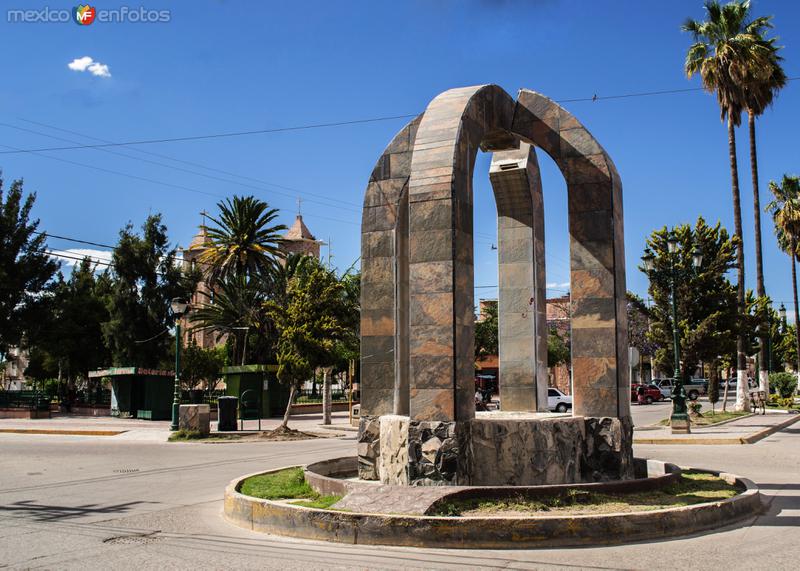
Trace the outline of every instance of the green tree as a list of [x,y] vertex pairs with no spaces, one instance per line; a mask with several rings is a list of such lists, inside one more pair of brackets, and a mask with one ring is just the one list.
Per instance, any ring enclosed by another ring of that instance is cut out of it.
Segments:
[[[748,103],[746,89],[748,80],[758,75],[757,70],[772,63],[773,51],[763,37],[769,23],[769,18],[760,17],[750,20],[750,0],[738,0],[722,5],[715,0],[704,3],[708,21],[687,20],[682,29],[692,34],[694,41],[687,53],[684,70],[689,78],[699,73],[704,89],[716,94],[722,120],[727,122],[735,236],[738,242],[736,252],[738,309],[740,314],[745,314],[745,271],[740,196],[735,133],[735,127],[741,123],[741,114]],[[740,334],[737,338],[737,377],[742,381],[746,376],[745,340]],[[737,397],[737,407],[746,407],[744,383],[740,382],[742,389]]]
[[46,310],[42,316],[41,326],[29,339],[33,357],[31,364],[26,372],[35,378],[57,377],[60,384],[63,379],[75,381],[88,378],[88,370],[108,365],[110,361],[109,353],[104,343],[101,324],[109,319],[105,301],[111,287],[108,273],[96,274],[97,264],[86,258],[74,267],[69,279],[65,280],[60,273],[48,289],[49,294],[43,303]]
[[483,305],[481,319],[475,321],[475,358],[480,359],[490,355],[498,355],[499,349],[498,318],[498,307],[496,302],[490,302]]
[[150,215],[143,225],[141,235],[137,234],[130,223],[120,231],[120,237],[112,256],[112,273],[110,291],[106,300],[109,318],[102,326],[105,343],[110,352],[113,366],[166,367],[173,340],[164,333],[175,323],[168,306],[173,298],[189,298],[197,283],[198,275],[184,275],[175,258],[175,249],[169,245],[166,226],[161,222],[161,214]]
[[23,180],[13,181],[8,191],[4,193],[2,174],[0,172],[0,357],[4,357],[10,345],[21,345],[24,336],[37,324],[41,294],[58,269],[58,265],[46,252],[46,236],[38,231],[39,220],[30,218],[36,198],[35,192],[23,197]]
[[242,277],[265,276],[276,269],[283,254],[280,248],[282,241],[281,232],[287,229],[284,225],[273,224],[278,215],[278,209],[270,209],[267,203],[252,196],[243,197],[235,196],[218,203],[219,213],[216,217],[208,216],[213,225],[206,227],[209,240],[198,260],[200,264],[207,267],[208,282],[212,287],[220,280]]
[[181,379],[185,388],[191,390],[195,389],[204,381],[209,391],[213,390],[217,383],[222,368],[226,361],[226,351],[223,345],[217,347],[205,348],[199,346],[193,339],[188,345],[183,348],[181,356]]
[[[795,324],[800,323],[800,306],[798,306],[798,292],[796,266],[797,259],[800,254],[797,247],[800,240],[800,177],[784,174],[780,183],[770,180],[769,187],[774,199],[765,207],[772,215],[776,237],[780,248],[788,254],[791,265],[792,287],[794,302],[794,308]],[[800,371],[800,338],[800,329],[795,328],[795,346],[794,351],[795,359],[792,363],[793,369]]]
[[334,274],[310,257],[307,262],[289,279],[285,299],[273,299],[266,302],[267,311],[276,324],[279,336],[277,346],[278,380],[290,386],[290,397],[281,427],[287,429],[293,399],[298,386],[312,375],[317,368],[334,365],[336,345],[348,336],[346,309],[343,305],[344,285]]
[[[663,371],[671,371],[673,360],[673,333],[671,287],[673,271],[677,278],[676,283],[679,321],[677,325],[681,344],[682,374],[687,378],[695,369],[700,361],[711,362],[733,350],[733,341],[737,336],[740,326],[737,312],[736,291],[724,275],[734,266],[736,240],[730,238],[726,230],[718,223],[710,227],[703,218],[698,218],[694,228],[684,224],[673,229],[679,244],[676,254],[669,253],[667,242],[670,231],[666,228],[653,232],[647,241],[647,248],[655,255],[654,268],[650,275],[650,293],[655,305],[650,309],[651,325],[647,338],[656,345],[654,361],[657,368]],[[695,246],[703,252],[703,263],[699,269],[694,269],[692,259]]]
[[571,357],[570,348],[568,343],[563,335],[559,333],[558,329],[552,327],[549,332],[547,341],[548,345],[547,366],[553,367],[569,363]]
[[268,293],[263,282],[259,280],[248,280],[243,276],[231,276],[217,283],[212,299],[201,303],[190,315],[193,330],[206,330],[215,333],[218,341],[225,337],[229,340],[230,361],[237,364],[257,363],[266,364],[274,361],[274,344],[277,338],[275,330],[271,320],[266,313],[264,304],[268,298]]

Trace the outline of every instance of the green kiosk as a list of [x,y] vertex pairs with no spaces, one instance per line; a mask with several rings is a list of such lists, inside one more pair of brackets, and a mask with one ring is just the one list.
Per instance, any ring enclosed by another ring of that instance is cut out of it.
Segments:
[[126,417],[149,420],[169,420],[171,416],[171,408],[174,396],[174,372],[170,371],[132,367],[119,367],[88,372],[89,379],[93,378],[111,381],[111,416]]
[[277,380],[277,365],[244,365],[224,367],[222,371],[226,385],[226,395],[239,398],[239,415],[241,419],[267,418],[282,415],[288,403],[289,389]]

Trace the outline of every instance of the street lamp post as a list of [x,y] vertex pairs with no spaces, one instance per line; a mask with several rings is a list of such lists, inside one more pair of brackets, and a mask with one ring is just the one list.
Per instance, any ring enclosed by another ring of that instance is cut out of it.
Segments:
[[[670,422],[673,433],[690,433],[690,426],[686,403],[687,398],[680,368],[680,354],[681,350],[678,326],[677,291],[677,274],[674,262],[674,255],[678,252],[679,243],[674,231],[668,235],[667,243],[669,258],[669,285],[670,289],[673,330],[674,376],[674,386],[671,394],[673,407]],[[655,256],[647,248],[642,259],[649,277],[654,269]],[[696,246],[692,252],[692,265],[695,270],[701,266],[703,259],[703,254]]]
[[172,314],[175,319],[175,367],[174,390],[170,430],[177,431],[179,427],[179,412],[181,395],[180,376],[181,330],[180,320],[188,309],[188,303],[181,299],[176,298],[171,301],[170,306]]

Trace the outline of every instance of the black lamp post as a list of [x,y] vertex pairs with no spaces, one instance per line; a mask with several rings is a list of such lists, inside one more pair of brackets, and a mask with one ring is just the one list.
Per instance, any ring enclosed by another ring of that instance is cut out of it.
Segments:
[[[673,329],[674,375],[674,384],[672,395],[673,410],[671,416],[671,424],[673,432],[689,433],[690,429],[686,404],[686,395],[680,368],[680,340],[678,326],[677,293],[677,284],[678,276],[674,261],[674,256],[678,251],[679,243],[674,231],[669,234],[667,241],[667,246],[669,257],[669,283],[670,289]],[[650,250],[646,249],[645,254],[642,258],[648,277],[653,273],[655,257]],[[695,247],[692,252],[692,265],[695,270],[702,266],[703,254],[699,248]]]
[[188,312],[188,303],[184,300],[176,298],[171,301],[170,306],[172,314],[175,319],[175,366],[174,397],[172,407],[171,423],[170,428],[171,431],[177,431],[179,427],[179,411],[181,395],[180,376],[181,331],[180,319]]

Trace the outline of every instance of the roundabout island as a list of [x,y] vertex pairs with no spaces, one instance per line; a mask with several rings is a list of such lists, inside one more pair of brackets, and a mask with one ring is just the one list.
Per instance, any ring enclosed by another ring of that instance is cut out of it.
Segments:
[[[696,533],[740,522],[761,512],[761,495],[752,482],[736,475],[689,468],[633,457],[621,179],[609,155],[571,113],[541,94],[522,88],[515,99],[495,84],[443,91],[395,136],[375,165],[365,194],[361,234],[361,411],[356,455],[240,477],[226,488],[224,514],[228,522],[257,532],[340,543],[455,548],[523,548],[612,544]],[[571,292],[570,311],[573,408],[570,415],[547,413],[547,327],[545,303],[544,209],[536,148],[550,156],[564,176],[567,186]],[[500,411],[475,413],[472,173],[478,149],[493,153],[489,175],[498,211],[498,311]]]

